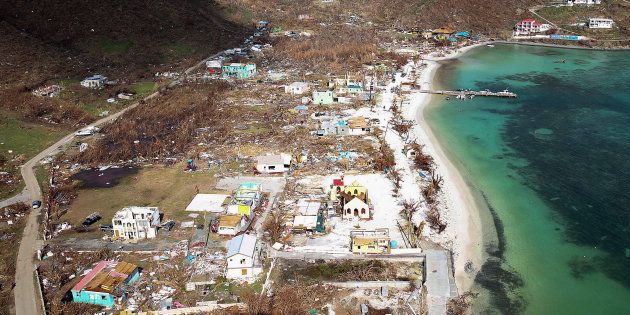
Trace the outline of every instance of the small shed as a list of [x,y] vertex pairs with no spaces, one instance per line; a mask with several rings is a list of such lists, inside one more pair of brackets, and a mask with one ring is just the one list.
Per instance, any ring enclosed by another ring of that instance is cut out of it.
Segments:
[[256,157],[256,170],[260,173],[266,174],[277,173],[281,173],[285,172],[289,170],[291,165],[291,156],[287,154],[279,154],[277,155],[264,155]]

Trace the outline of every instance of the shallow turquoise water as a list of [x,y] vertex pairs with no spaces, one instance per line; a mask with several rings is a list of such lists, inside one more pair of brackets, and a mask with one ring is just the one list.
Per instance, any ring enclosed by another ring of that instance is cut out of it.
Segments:
[[452,160],[467,176],[474,189],[481,193],[494,217],[486,226],[495,223],[499,235],[498,241],[487,244],[488,264],[476,267],[480,271],[476,283],[483,292],[475,307],[478,313],[574,314],[630,314],[630,52],[607,52],[507,45],[498,45],[493,48],[483,47],[474,50],[456,60],[445,62],[438,72],[438,84],[449,89],[489,89],[495,91],[507,88],[520,96],[516,99],[494,99],[478,97],[470,101],[436,100],[425,112],[426,118]]

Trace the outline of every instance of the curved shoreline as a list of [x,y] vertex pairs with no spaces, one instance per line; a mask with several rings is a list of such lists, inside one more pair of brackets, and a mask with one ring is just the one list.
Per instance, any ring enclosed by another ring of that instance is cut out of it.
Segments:
[[[446,233],[451,234],[454,270],[455,270],[455,280],[460,293],[470,290],[474,282],[475,273],[466,273],[466,264],[471,263],[475,270],[479,270],[485,259],[483,255],[483,228],[478,202],[460,170],[453,164],[428,124],[425,118],[425,110],[431,102],[431,97],[428,93],[420,96],[415,108],[414,118],[419,127],[415,129],[416,138],[424,145],[426,150],[434,159],[436,166],[436,170],[444,179],[442,191],[445,195],[445,204],[443,208],[448,211],[446,219],[448,224]],[[440,65],[434,60],[443,60],[449,58],[455,58],[481,44],[460,49],[456,54],[430,60],[426,60],[427,67],[423,69],[420,78],[421,84],[434,84],[435,75]]]

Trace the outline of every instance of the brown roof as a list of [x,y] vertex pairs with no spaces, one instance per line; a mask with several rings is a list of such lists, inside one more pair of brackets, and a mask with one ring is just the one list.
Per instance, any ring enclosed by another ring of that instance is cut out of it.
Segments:
[[236,227],[240,220],[241,220],[241,216],[239,215],[224,215],[220,217],[219,222],[219,226],[232,227]]
[[88,291],[108,293],[112,293],[115,288],[121,283],[125,281],[128,277],[137,267],[136,265],[130,263],[124,262],[120,262],[116,264],[113,270],[105,268],[105,269],[100,271],[85,287],[84,289]]
[[356,117],[348,119],[348,124],[349,128],[354,129],[361,129],[368,128],[368,126],[366,120],[363,116],[358,116],[360,117]]

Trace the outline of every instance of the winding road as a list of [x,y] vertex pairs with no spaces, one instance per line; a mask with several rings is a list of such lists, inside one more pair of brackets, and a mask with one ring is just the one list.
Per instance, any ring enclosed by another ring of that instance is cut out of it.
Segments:
[[[27,315],[44,314],[44,309],[41,300],[41,293],[35,281],[34,273],[37,267],[37,263],[34,256],[36,252],[44,242],[43,238],[38,238],[39,232],[38,216],[41,212],[41,208],[32,210],[29,215],[24,229],[17,256],[14,294],[16,315]],[[10,198],[0,201],[0,208],[19,203],[30,203],[36,200],[42,200],[42,193],[33,168],[44,158],[62,152],[75,136],[74,132],[67,135],[29,160],[21,166],[21,174],[26,186],[22,192]],[[150,100],[182,82],[187,76],[198,68],[204,65],[206,61],[215,58],[222,53],[218,53],[202,60],[193,66],[185,70],[182,77],[172,81],[167,85],[167,89],[157,91],[145,97],[143,101]],[[140,105],[141,101],[138,101],[116,113],[101,119],[89,125],[96,127],[112,122],[128,111]]]

